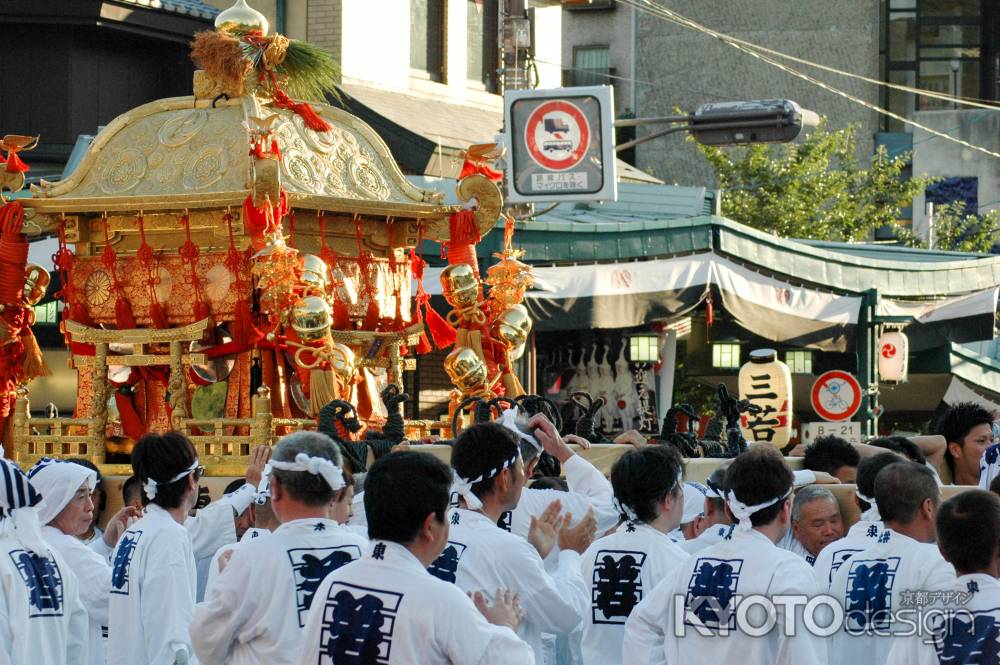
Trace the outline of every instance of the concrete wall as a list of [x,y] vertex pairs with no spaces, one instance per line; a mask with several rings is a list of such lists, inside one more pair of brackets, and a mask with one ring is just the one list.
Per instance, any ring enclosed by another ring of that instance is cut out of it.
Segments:
[[[981,213],[1000,207],[1000,160],[950,141],[935,136],[921,129],[911,128],[913,135],[913,174],[917,176],[978,177],[978,197]],[[984,109],[916,112],[913,119],[918,123],[995,152],[1000,152],[1000,114]],[[924,195],[914,199],[913,216],[913,232],[926,240],[927,228]]]
[[635,108],[635,84],[626,79],[635,79],[635,42],[634,35],[636,15],[634,8],[619,4],[609,10],[567,10],[563,12],[562,49],[562,63],[565,68],[573,67],[573,47],[594,46],[607,46],[609,51],[609,66],[615,69],[615,76],[623,78],[614,80],[615,100],[615,110],[618,115]]
[[[747,99],[789,98],[829,119],[831,128],[840,128],[852,123],[860,124],[858,154],[861,159],[871,154],[878,119],[875,113],[795,77],[705,35],[680,27],[643,12],[638,16],[637,80],[655,82],[655,86],[637,85],[638,116],[669,115],[676,106],[687,112],[706,102]],[[671,0],[670,9],[718,31],[786,53],[874,78],[878,78],[878,0],[801,0],[792,3],[778,0],[744,0],[740,2],[712,2],[704,0]],[[675,135],[649,142],[638,147],[638,166],[671,183],[683,185],[703,185],[714,183],[713,173],[694,146]],[[820,72],[816,77],[867,101],[878,103],[876,86]],[[810,74],[817,74],[817,70],[805,69]]]

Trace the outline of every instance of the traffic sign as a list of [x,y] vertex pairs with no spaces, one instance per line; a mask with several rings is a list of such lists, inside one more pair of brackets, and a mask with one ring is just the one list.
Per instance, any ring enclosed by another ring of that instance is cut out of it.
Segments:
[[863,393],[860,384],[856,378],[849,373],[839,370],[831,370],[819,376],[814,383],[811,390],[811,403],[814,410],[820,417],[827,421],[836,422],[850,420],[857,412],[860,407]]
[[507,145],[509,158],[506,198],[509,203],[602,200],[615,200],[617,192],[613,129],[614,114],[611,90],[607,85],[586,87],[539,90],[513,90],[505,93],[505,128],[504,141]]

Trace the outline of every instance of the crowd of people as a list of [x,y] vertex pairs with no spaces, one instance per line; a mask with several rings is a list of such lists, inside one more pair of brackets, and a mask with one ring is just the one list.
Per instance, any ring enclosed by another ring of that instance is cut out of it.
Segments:
[[[230,485],[222,499],[204,504],[198,483],[204,472],[191,441],[179,433],[147,434],[136,443],[131,459],[134,475],[123,485],[123,506],[97,528],[94,502],[101,503],[98,470],[84,461],[44,459],[28,470],[0,459],[0,665],[394,665],[437,664],[502,665],[625,665],[706,663],[899,665],[1000,663],[1000,454],[993,414],[973,404],[959,404],[939,419],[936,436],[878,439],[859,446],[831,436],[800,449],[804,469],[793,471],[779,450],[762,443],[719,465],[703,483],[685,480],[685,462],[671,445],[647,445],[633,433],[621,438],[635,446],[615,461],[608,478],[569,445],[547,418],[537,414],[520,428],[510,419],[466,427],[453,443],[449,465],[406,445],[380,458],[368,470],[354,469],[332,438],[304,430],[253,451],[246,477]],[[860,518],[851,525],[830,485],[851,482]],[[942,477],[971,486],[942,502]],[[536,478],[540,465],[556,474]]]

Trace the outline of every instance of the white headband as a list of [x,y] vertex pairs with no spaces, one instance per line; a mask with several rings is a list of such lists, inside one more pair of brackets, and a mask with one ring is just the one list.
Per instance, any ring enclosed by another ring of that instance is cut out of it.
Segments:
[[737,529],[744,532],[749,532],[753,528],[751,520],[751,516],[760,511],[776,504],[784,500],[791,494],[792,488],[789,488],[787,492],[780,496],[759,504],[748,506],[737,499],[735,494],[731,489],[727,494],[727,502],[732,512],[738,523]]
[[519,408],[515,407],[511,409],[504,410],[499,421],[500,425],[512,432],[520,439],[526,441],[534,447],[539,454],[543,452],[543,447],[536,437],[522,431],[517,425],[516,421],[519,415]]
[[199,461],[196,457],[192,465],[169,480],[163,482],[159,482],[150,477],[143,484],[143,489],[149,500],[153,500],[157,494],[157,485],[167,485],[177,481],[183,478],[197,469],[199,465]]
[[861,514],[860,519],[864,521],[877,522],[882,521],[876,502],[871,498],[863,494],[857,489],[854,494],[862,501],[869,504],[869,508]]
[[345,482],[342,469],[329,459],[321,457],[312,457],[305,453],[297,453],[294,462],[277,461],[273,460],[269,462],[271,468],[286,471],[307,472],[313,475],[319,475],[324,479],[332,490],[337,491],[345,487]]
[[43,458],[28,472],[28,478],[43,498],[37,509],[38,517],[41,524],[46,525],[56,518],[75,496],[78,490],[85,484],[91,493],[96,486],[97,474],[88,468],[72,462],[47,458]]
[[619,513],[624,516],[627,522],[638,522],[639,520],[637,515],[633,508],[616,498],[614,500],[614,504]]
[[707,490],[705,494],[706,498],[719,499],[725,499],[721,489],[715,485],[709,480],[707,479],[705,483]]
[[471,510],[479,510],[483,505],[480,499],[472,490],[472,486],[484,480],[494,477],[504,470],[514,465],[520,456],[519,450],[511,458],[506,461],[499,467],[490,470],[471,480],[467,480],[458,475],[453,469],[453,491],[457,492],[465,501],[467,506]]

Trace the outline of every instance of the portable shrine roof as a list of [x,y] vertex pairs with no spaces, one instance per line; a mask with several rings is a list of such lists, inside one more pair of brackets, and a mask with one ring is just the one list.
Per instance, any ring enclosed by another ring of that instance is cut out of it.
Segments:
[[59,214],[111,211],[215,209],[241,205],[255,185],[255,159],[249,155],[249,123],[277,114],[274,128],[282,153],[278,175],[292,207],[340,212],[406,217],[441,218],[454,208],[443,204],[440,193],[419,189],[405,179],[383,141],[368,125],[345,111],[325,105],[314,106],[333,127],[329,132],[318,133],[308,129],[298,115],[266,105],[250,95],[219,103],[187,97],[163,99],[136,108],[116,118],[94,138],[81,161],[64,180],[32,187],[33,197],[24,204],[46,219],[32,220],[36,232],[45,232]]
[[222,11],[200,0],[116,0],[120,3],[135,5],[160,10],[171,13],[206,19],[213,19]]

